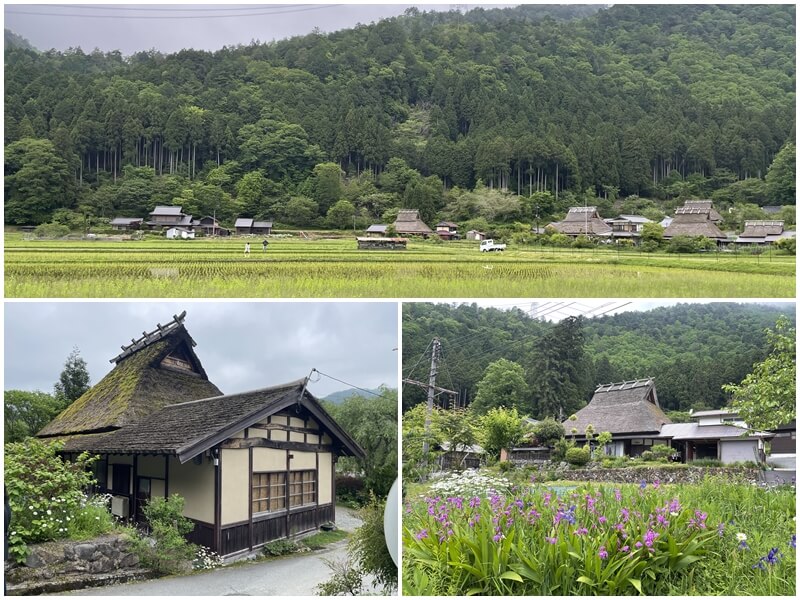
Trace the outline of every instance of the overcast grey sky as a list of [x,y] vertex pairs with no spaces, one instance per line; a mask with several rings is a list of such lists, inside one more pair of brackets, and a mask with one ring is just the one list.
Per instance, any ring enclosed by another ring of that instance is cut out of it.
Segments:
[[[5,389],[40,390],[50,393],[74,345],[88,364],[92,384],[96,383],[112,369],[111,359],[120,352],[120,346],[170,320],[172,316],[186,310],[186,328],[197,343],[195,350],[210,379],[226,394],[256,389],[287,382],[307,376],[312,368],[359,387],[370,389],[384,384],[397,388],[397,304],[390,302],[178,302],[5,302]],[[310,384],[310,391],[320,397],[350,387],[322,376],[319,382]]]
[[[142,50],[154,49],[168,53],[190,48],[214,51],[227,45],[248,44],[254,39],[264,42],[310,33],[315,27],[326,33],[402,14],[408,7],[415,6],[422,11],[464,9],[466,4],[433,3],[429,4],[344,3],[298,4],[286,3],[230,4],[178,3],[172,4],[145,4],[28,4],[8,3],[4,5],[5,27],[25,38],[40,50],[80,47],[87,53],[98,47],[102,51],[120,50],[126,56]],[[489,7],[498,5],[481,2],[471,2]]]

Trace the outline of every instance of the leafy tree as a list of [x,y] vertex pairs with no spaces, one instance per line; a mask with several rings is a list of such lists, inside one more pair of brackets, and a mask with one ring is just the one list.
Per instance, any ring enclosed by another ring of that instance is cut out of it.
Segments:
[[548,417],[535,425],[533,429],[533,434],[540,445],[547,446],[551,446],[559,439],[563,438],[565,435],[565,431],[563,425],[552,418]]
[[796,148],[794,143],[788,141],[776,155],[766,175],[767,194],[770,202],[777,204],[796,204]]
[[770,430],[794,420],[796,416],[796,329],[790,326],[788,319],[782,316],[777,320],[774,329],[766,331],[770,354],[762,361],[754,365],[751,373],[738,384],[726,384],[723,389],[732,394],[734,408],[750,427],[761,430]]
[[311,224],[318,215],[318,207],[317,203],[310,199],[305,197],[292,197],[286,205],[284,211],[284,216],[287,222],[299,226],[307,226]]
[[355,208],[350,201],[343,199],[333,204],[328,211],[326,219],[329,226],[338,229],[347,229],[354,225]]
[[529,394],[529,389],[525,379],[525,371],[522,366],[506,359],[502,358],[487,366],[483,378],[478,384],[476,397],[470,408],[478,415],[486,414],[490,409],[499,407],[512,408],[522,408],[526,404]]
[[57,154],[52,142],[42,139],[24,138],[6,147],[5,158],[5,218],[7,223],[18,224],[38,224],[47,221],[51,212],[60,207],[70,207],[74,199],[74,193],[71,174],[66,161]]
[[480,429],[479,438],[486,453],[495,459],[499,458],[501,448],[510,449],[521,441],[525,432],[524,421],[515,408],[508,409],[500,406],[500,408],[493,408],[480,418],[479,425]]
[[63,369],[58,380],[54,386],[54,394],[56,398],[66,406],[72,403],[90,389],[90,378],[85,360],[81,356],[78,348],[75,346],[67,358]]
[[35,434],[51,421],[66,406],[61,398],[39,391],[30,392],[19,390],[5,390],[4,395],[4,443],[19,442]]
[[397,475],[397,390],[384,388],[380,397],[366,397],[354,395],[346,399],[340,404],[327,406],[333,417],[365,451],[365,459],[341,459],[340,463],[347,469],[347,461],[354,460],[356,470],[363,472],[366,488],[379,497],[386,497]]
[[312,186],[311,197],[318,203],[321,212],[327,212],[332,205],[342,198],[343,189],[342,182],[343,172],[337,163],[318,163],[314,168],[312,174]]

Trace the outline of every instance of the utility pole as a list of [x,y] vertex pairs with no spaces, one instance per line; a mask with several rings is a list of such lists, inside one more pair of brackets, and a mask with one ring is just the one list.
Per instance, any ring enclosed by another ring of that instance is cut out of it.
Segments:
[[438,338],[433,338],[431,365],[428,384],[427,399],[427,409],[424,427],[423,456],[423,461],[427,464],[429,449],[429,445],[428,438],[430,430],[431,417],[436,385],[436,378],[438,370],[438,365],[440,349],[440,342]]

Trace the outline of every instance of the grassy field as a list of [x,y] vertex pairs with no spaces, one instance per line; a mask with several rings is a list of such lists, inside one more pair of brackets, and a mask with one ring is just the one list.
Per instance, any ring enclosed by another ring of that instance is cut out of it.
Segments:
[[170,240],[149,238],[142,241],[51,241],[27,240],[17,233],[5,233],[5,297],[395,297],[406,298],[481,297],[793,297],[795,293],[795,257],[778,254],[754,255],[726,253],[679,255],[659,253],[645,254],[634,251],[549,249],[513,246],[503,253],[479,253],[476,242],[438,243],[412,240],[405,251],[357,250],[354,239],[321,239],[273,238],[266,253],[262,252],[260,238],[252,238],[252,255],[243,255],[245,239]]

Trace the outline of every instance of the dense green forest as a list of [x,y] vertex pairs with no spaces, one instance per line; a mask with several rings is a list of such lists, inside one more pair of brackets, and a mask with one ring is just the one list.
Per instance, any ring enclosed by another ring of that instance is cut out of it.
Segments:
[[[592,318],[568,318],[556,323],[533,318],[519,308],[505,310],[467,305],[408,303],[403,305],[403,377],[427,382],[432,337],[438,336],[441,341],[441,362],[436,385],[461,393],[461,402],[471,403],[488,366],[502,358],[515,362],[523,368],[528,391],[520,409],[536,418],[568,416],[587,404],[597,384],[654,377],[660,403],[665,410],[681,410],[723,407],[729,400],[720,387],[725,383],[741,381],[768,352],[765,330],[774,326],[779,315],[786,314],[794,324],[794,307],[790,305],[739,304],[727,303],[687,304]],[[418,387],[403,385],[404,411],[425,399],[425,392]]]
[[241,214],[299,226],[345,226],[354,216],[363,224],[390,218],[398,207],[417,208],[428,223],[437,218],[494,223],[531,222],[559,217],[572,203],[598,204],[604,217],[617,211],[667,214],[686,197],[712,197],[720,208],[749,206],[749,219],[760,216],[759,205],[795,204],[795,11],[793,6],[525,6],[514,8],[426,14],[411,8],[402,16],[329,34],[316,33],[267,44],[252,43],[211,52],[188,49],[168,56],[152,49],[123,57],[120,52],[36,51],[5,36],[5,220],[11,224],[36,224],[52,220],[69,223],[116,216],[143,216],[157,204],[179,204],[196,216],[215,213],[226,222]]

